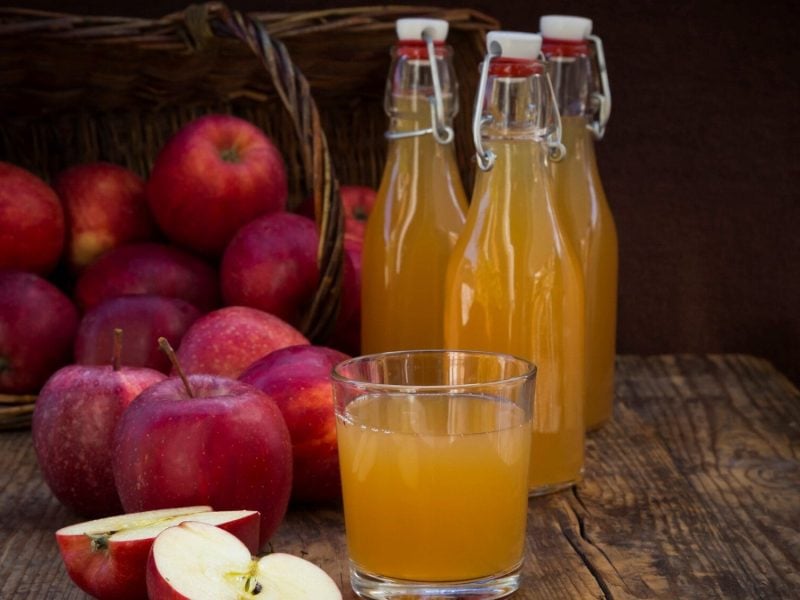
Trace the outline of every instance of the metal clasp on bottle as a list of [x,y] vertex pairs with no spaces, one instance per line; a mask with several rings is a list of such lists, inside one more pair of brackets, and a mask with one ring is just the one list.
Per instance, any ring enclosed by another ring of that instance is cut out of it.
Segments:
[[473,142],[476,152],[476,156],[478,167],[484,171],[488,171],[492,169],[496,159],[496,154],[491,150],[484,150],[482,143],[481,130],[483,126],[492,122],[492,115],[483,116],[483,109],[486,87],[490,65],[492,59],[501,56],[502,50],[499,44],[493,41],[487,49],[487,53],[482,63],[480,76],[473,113],[472,130]]
[[431,134],[439,144],[450,144],[454,138],[454,129],[446,124],[444,102],[437,58],[436,59],[435,44],[431,30],[426,29],[421,33],[426,45],[431,72],[434,94],[428,98],[430,105],[432,127],[419,130],[400,132],[387,131],[384,136],[389,140],[403,139]]
[[590,125],[590,127],[596,139],[601,140],[604,135],[611,111],[611,93],[602,41],[597,35],[590,35],[589,37],[595,48],[595,53],[597,65],[597,73],[600,81],[601,91],[596,91],[592,93],[592,104],[595,115]]

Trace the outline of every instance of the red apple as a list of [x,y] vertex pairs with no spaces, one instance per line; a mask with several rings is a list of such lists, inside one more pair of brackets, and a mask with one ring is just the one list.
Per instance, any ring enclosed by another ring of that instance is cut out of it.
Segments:
[[250,385],[228,378],[209,375],[188,375],[186,384],[178,377],[173,377],[149,387],[132,402],[122,416],[116,429],[112,452],[112,463],[117,489],[125,511],[138,511],[194,504],[208,504],[218,510],[258,510],[261,514],[259,548],[263,546],[277,528],[286,512],[291,490],[292,468],[291,439],[281,412],[268,396]]
[[203,373],[221,375],[236,378],[251,364],[272,351],[283,347],[310,343],[297,329],[275,316],[249,307],[232,306],[216,310],[195,321],[185,334],[178,349],[178,357],[185,371],[189,373]]
[[306,217],[288,213],[277,213],[258,218],[243,227],[234,237],[225,251],[220,270],[222,294],[226,304],[252,307],[271,313],[295,325],[299,324],[306,309],[313,298],[319,279],[319,270],[317,262],[317,249],[319,238],[315,223]]
[[288,191],[286,170],[280,152],[265,134],[253,124],[233,116],[217,114],[202,117],[183,127],[164,147],[156,158],[146,189],[149,204],[158,224],[172,241],[203,254],[215,256],[220,254],[238,229],[259,215],[285,209]]
[[53,372],[70,361],[75,334],[78,324],[78,311],[68,297],[52,284],[35,274],[13,271],[0,271],[0,391],[14,394],[36,392]]
[[375,190],[369,187],[363,186],[354,186],[341,186],[340,191],[341,200],[344,211],[345,223],[345,233],[354,235],[363,241],[367,220],[375,204],[377,195]]
[[124,296],[107,300],[88,311],[81,320],[76,337],[74,354],[76,363],[87,365],[107,364],[112,353],[113,330],[119,328],[125,332],[125,341],[122,351],[122,363],[129,366],[146,367],[168,374],[172,368],[169,359],[158,347],[158,337],[164,337],[176,348],[191,324],[201,316],[200,311],[189,303],[177,298],[149,295],[135,296]]
[[135,173],[121,166],[107,163],[92,163],[72,167],[58,175],[54,186],[64,206],[67,226],[66,255],[67,263],[76,270],[83,268],[105,252],[126,243],[151,239],[156,233],[155,224],[147,206],[144,191],[144,181]]
[[[360,240],[364,238],[366,222],[375,204],[377,195],[375,190],[367,186],[351,185],[341,185],[340,194],[345,221],[345,234]],[[309,197],[298,207],[298,213],[313,219],[315,214],[313,197]]]
[[[102,516],[122,512],[122,507],[115,487],[109,452],[115,427],[123,411],[142,390],[166,378],[163,374],[155,370],[143,368],[119,367],[120,343],[116,344],[113,363],[109,342],[109,352],[106,357],[107,366],[67,366],[56,372],[43,387],[36,401],[32,422],[32,436],[37,458],[44,480],[58,500],[79,514],[87,516]],[[108,332],[109,341],[114,333]]]
[[293,555],[282,553],[272,553],[260,558],[252,557],[246,546],[230,533],[206,523],[189,521],[167,529],[156,538],[148,561],[146,578],[148,595],[151,600],[195,600],[201,598],[212,598],[216,600],[239,600],[245,598],[261,598],[287,600],[342,600],[342,596],[335,583],[327,573],[309,561]]
[[273,352],[252,364],[239,379],[260,389],[273,399],[280,409],[288,427],[292,439],[294,468],[292,500],[301,503],[331,503],[341,499],[341,490],[331,378],[333,366],[350,357],[340,352],[326,347],[305,345],[284,348]]
[[186,252],[163,244],[151,243],[142,243],[122,246],[106,253],[86,268],[78,279],[75,290],[76,301],[85,311],[110,298],[126,295],[149,294],[180,298],[205,312],[219,306],[219,292],[216,271],[204,261]]
[[154,541],[161,532],[188,520],[208,524],[226,532],[252,552],[258,552],[259,513],[255,511],[212,511],[211,506],[190,506],[122,515],[72,525],[58,530],[55,535],[63,561],[72,580],[85,592],[100,600],[140,600],[147,597],[146,582],[147,560]]
[[45,275],[52,271],[59,259],[64,245],[65,229],[63,208],[54,190],[38,177],[23,169],[8,163],[0,162],[0,269],[16,269]]

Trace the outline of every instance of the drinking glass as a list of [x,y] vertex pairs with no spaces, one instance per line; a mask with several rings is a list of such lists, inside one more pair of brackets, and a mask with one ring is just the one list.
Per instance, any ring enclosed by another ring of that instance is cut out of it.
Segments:
[[536,367],[521,358],[497,353],[438,350],[388,352],[355,358],[336,365],[333,376],[334,396],[346,532],[352,588],[362,597],[378,599],[477,596],[488,599],[506,596],[518,588],[525,538],[528,492],[528,469]]

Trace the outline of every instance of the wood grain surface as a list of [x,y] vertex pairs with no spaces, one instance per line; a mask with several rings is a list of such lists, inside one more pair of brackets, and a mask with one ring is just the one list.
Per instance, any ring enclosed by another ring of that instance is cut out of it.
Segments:
[[[585,480],[574,489],[530,501],[527,546],[522,587],[514,599],[609,598],[800,598],[800,392],[766,361],[743,355],[693,356],[619,357],[614,420],[588,438]],[[39,476],[28,432],[0,433],[0,598],[83,599],[87,597],[71,583],[59,559],[53,531],[81,519],[59,505]],[[292,510],[271,543],[274,549],[301,555],[320,565],[338,582],[346,598],[355,598],[349,588],[342,516],[337,509],[301,510]]]

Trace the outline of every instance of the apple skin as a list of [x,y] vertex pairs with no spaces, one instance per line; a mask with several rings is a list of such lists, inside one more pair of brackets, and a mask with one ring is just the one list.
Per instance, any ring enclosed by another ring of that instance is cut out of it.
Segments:
[[337,503],[341,498],[341,487],[336,436],[336,425],[332,392],[331,373],[334,365],[351,357],[334,349],[318,346],[303,345],[284,348],[275,351],[254,363],[240,376],[239,380],[257,387],[273,399],[281,411],[288,427],[292,440],[294,467],[292,502],[304,504],[326,504]]
[[180,298],[204,312],[217,308],[220,302],[218,277],[215,269],[202,260],[180,249],[157,243],[139,243],[121,246],[105,253],[83,271],[77,281],[75,289],[75,298],[81,308],[85,311],[110,298],[126,295],[149,294]]
[[65,221],[63,208],[54,190],[42,180],[27,170],[5,162],[0,162],[0,269],[10,269],[34,272],[41,275],[48,275],[59,261],[65,241]]
[[35,274],[16,271],[0,271],[0,369],[0,393],[22,394],[36,392],[53,373],[71,360],[73,344],[78,324],[78,311],[70,299],[52,284]]
[[281,154],[269,138],[256,126],[242,119],[229,115],[215,114],[202,117],[184,126],[163,148],[156,159],[145,189],[149,204],[159,226],[173,242],[208,256],[219,256],[239,228],[260,215],[285,209],[288,190],[286,169]]
[[[377,194],[373,188],[359,185],[342,185],[339,189],[343,211],[346,236],[350,236],[363,240],[367,221],[376,202]],[[298,208],[298,213],[313,219],[315,216],[314,201],[313,197],[308,197]]]
[[165,337],[173,347],[178,347],[186,331],[202,314],[196,307],[180,299],[151,295],[136,295],[108,299],[88,311],[80,321],[75,342],[74,356],[76,364],[95,365],[108,363],[113,351],[113,331],[117,328],[122,329],[124,335],[121,358],[122,363],[128,366],[149,368],[168,374],[172,367],[169,358],[159,349],[158,338]]
[[238,231],[226,249],[221,262],[220,275],[223,298],[226,304],[247,306],[271,313],[294,325],[299,325],[305,310],[312,301],[319,279],[317,252],[319,237],[315,223],[310,218],[288,213],[277,213],[257,218]]
[[130,170],[118,165],[100,162],[74,166],[60,173],[53,185],[63,204],[66,220],[66,259],[71,268],[77,272],[106,251],[127,243],[152,239],[156,233],[155,223],[149,211],[144,192],[144,180]]
[[[143,600],[147,599],[146,574],[148,557],[154,541],[161,532],[168,528],[189,520],[211,524],[235,536],[253,553],[258,552],[259,513],[254,511],[214,512],[210,506],[186,507],[123,515],[72,525],[58,530],[55,535],[64,564],[71,579],[85,592],[101,600]],[[100,545],[94,540],[94,536],[102,536]]]
[[237,306],[230,306],[209,313],[196,320],[185,333],[177,352],[179,361],[185,373],[205,373],[237,378],[249,365],[272,351],[288,346],[308,344],[309,342],[298,330],[276,316],[253,308]]
[[345,233],[356,236],[363,241],[364,238],[367,220],[372,211],[376,201],[377,195],[376,191],[372,188],[364,186],[350,186],[341,186],[340,191],[341,200],[344,209],[345,223]]
[[67,366],[54,373],[43,387],[36,401],[32,421],[32,435],[38,463],[45,482],[59,501],[80,515],[93,517],[109,515],[121,512],[122,508],[115,486],[108,449],[112,444],[114,430],[123,411],[143,390],[165,378],[164,374],[151,369],[123,367],[115,371],[110,364],[106,366]]
[[195,397],[190,397],[181,379],[174,376],[146,389],[128,406],[117,426],[112,447],[112,463],[116,485],[124,510],[134,512],[184,505],[207,504],[218,510],[258,510],[261,514],[259,547],[263,547],[283,519],[290,499],[292,475],[292,449],[289,431],[278,407],[266,394],[247,384],[229,378],[210,375],[189,375],[188,380]]

